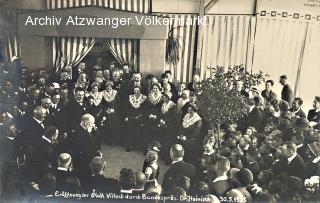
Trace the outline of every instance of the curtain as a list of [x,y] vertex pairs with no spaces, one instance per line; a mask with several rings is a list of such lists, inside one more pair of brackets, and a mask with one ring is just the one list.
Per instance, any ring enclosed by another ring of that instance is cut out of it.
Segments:
[[3,34],[1,37],[1,49],[2,59],[5,61],[10,61],[14,55],[20,57],[20,45],[19,38],[17,35],[13,34]]
[[243,65],[250,70],[252,65],[252,55],[254,43],[255,29],[256,20],[254,16],[235,15],[231,16],[225,15],[211,15],[207,17],[208,21],[208,25],[204,26],[204,32],[202,41],[203,47],[201,51],[201,55],[200,74],[202,78],[206,78],[210,77],[210,68],[214,68],[218,66],[227,68],[238,65]]
[[[123,10],[142,13],[147,13],[151,12],[151,7],[150,0],[45,0],[46,8],[49,9],[70,8],[86,6],[98,6]],[[56,72],[61,70],[65,65],[74,63],[70,61],[66,62],[64,61],[71,56],[76,59],[80,58],[82,59],[91,49],[95,40],[96,39],[90,38],[80,38],[64,37],[60,37],[58,41],[57,38],[53,38],[53,62]],[[108,39],[108,45],[112,53],[117,60],[121,64],[128,63],[135,71],[139,71],[138,65],[139,61],[138,59],[139,57],[139,40],[117,39]],[[65,50],[72,50],[74,53],[68,52],[64,53]],[[77,53],[80,55],[76,58],[74,57]],[[76,60],[75,65],[81,61]],[[74,44],[79,41],[82,44]],[[63,44],[64,48],[61,47]],[[76,51],[80,50],[80,52]]]
[[150,0],[45,0],[47,10],[48,9],[65,8],[69,8],[87,6],[98,6],[117,9],[122,10],[137,12],[144,13],[150,13],[151,11],[151,7]]
[[173,35],[179,39],[181,47],[180,52],[180,61],[174,66],[167,64],[165,68],[172,71],[173,75],[173,79],[177,82],[188,82],[192,80],[193,69],[195,64],[195,60],[197,33],[197,25],[195,24],[190,25],[185,23],[187,19],[193,19],[199,16],[195,14],[160,14],[163,16],[169,17],[174,19],[170,25],[169,24],[169,29],[174,27]]
[[56,71],[60,70],[66,66],[76,66],[86,55],[92,48],[96,40],[93,38],[71,37],[57,37],[53,39],[54,45],[54,51],[56,54],[54,66],[55,67],[57,68]]
[[299,78],[299,72],[304,71],[302,65],[304,49],[306,48],[306,39],[309,28],[309,23],[282,19],[271,19],[262,17],[258,17],[257,24],[254,52],[253,71],[262,71],[270,75],[270,79],[275,80],[275,85],[273,89],[278,93],[278,98],[280,99],[280,94],[282,87],[278,82],[279,76],[284,75],[288,76],[289,84],[293,89]]
[[113,55],[121,65],[128,64],[130,65],[132,69],[136,72],[139,72],[138,62],[139,54],[139,40],[131,39],[108,39],[107,41],[107,45],[109,49]]

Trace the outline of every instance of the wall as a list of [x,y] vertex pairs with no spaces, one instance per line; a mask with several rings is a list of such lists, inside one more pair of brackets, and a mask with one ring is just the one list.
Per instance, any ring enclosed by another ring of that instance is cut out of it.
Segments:
[[269,11],[281,11],[294,12],[298,12],[304,14],[309,14],[307,13],[314,14],[319,14],[320,12],[320,1],[318,0],[258,0],[258,6],[257,4],[258,11],[266,10]]
[[6,4],[7,9],[8,8],[15,9],[33,9],[37,10],[44,9],[45,5],[45,0],[8,0]]
[[199,13],[200,1],[201,0],[152,0],[152,12],[155,13]]
[[219,0],[216,4],[207,11],[206,14],[254,14],[254,9],[255,1],[257,0]]

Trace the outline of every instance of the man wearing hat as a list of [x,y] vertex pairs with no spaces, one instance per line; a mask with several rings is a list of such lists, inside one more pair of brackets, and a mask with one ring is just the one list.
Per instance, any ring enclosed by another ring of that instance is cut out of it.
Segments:
[[314,142],[310,144],[308,144],[308,149],[310,153],[309,152],[309,156],[311,156],[309,160],[310,160],[307,165],[308,173],[308,177],[313,176],[320,176],[320,143],[318,142]]
[[307,118],[309,121],[309,125],[315,129],[316,129],[320,130],[320,96],[316,96],[314,100],[313,105],[314,109],[309,110]]

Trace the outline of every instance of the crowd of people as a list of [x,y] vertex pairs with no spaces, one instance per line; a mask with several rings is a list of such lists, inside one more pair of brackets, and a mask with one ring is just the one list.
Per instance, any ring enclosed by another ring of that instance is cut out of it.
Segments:
[[[230,87],[235,88],[241,97],[246,99],[250,108],[249,114],[239,121],[226,122],[222,125],[217,138],[217,132],[208,130],[207,122],[198,111],[198,96],[201,92],[201,80],[199,74],[195,73],[190,83],[181,83],[172,80],[172,72],[166,71],[160,76],[148,75],[143,79],[141,73],[134,73],[127,64],[120,67],[113,63],[108,67],[101,67],[101,59],[92,67],[86,67],[85,62],[81,62],[75,67],[67,66],[61,71],[52,73],[45,69],[33,70],[23,67],[19,58],[14,58],[11,63],[7,62],[1,64],[0,128],[1,132],[0,150],[1,164],[1,198],[11,200],[18,197],[48,201],[63,198],[67,192],[73,200],[88,199],[93,191],[97,194],[110,194],[114,201],[122,195],[128,195],[132,198],[144,197],[153,201],[172,200],[202,202],[292,202],[319,201],[320,151],[320,97],[316,96],[313,103],[313,108],[306,114],[302,111],[303,99],[294,97],[286,75],[280,76],[279,82],[284,86],[281,94],[273,92],[274,80],[266,80],[264,91],[260,91],[255,87],[248,89],[242,81],[233,80]],[[112,167],[112,163],[106,163],[100,145],[115,145],[124,147],[126,151],[137,150],[147,155],[140,172],[125,167],[120,171],[118,179],[104,176],[105,167]],[[159,161],[160,157],[169,167],[164,176],[163,181],[159,180],[160,170]]]

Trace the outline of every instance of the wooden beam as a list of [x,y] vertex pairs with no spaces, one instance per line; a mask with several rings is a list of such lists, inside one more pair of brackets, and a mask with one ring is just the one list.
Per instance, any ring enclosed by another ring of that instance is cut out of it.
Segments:
[[204,10],[206,14],[215,4],[219,2],[219,0],[212,0],[207,4],[205,5]]
[[[203,25],[200,24],[198,27],[197,39],[196,58],[196,69],[200,69],[201,61],[201,55],[203,44],[202,44],[204,28],[203,29]],[[200,3],[199,13],[199,17],[201,18],[205,16],[205,4],[206,6],[205,0],[201,0]]]

